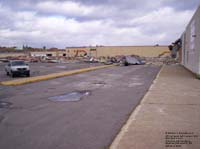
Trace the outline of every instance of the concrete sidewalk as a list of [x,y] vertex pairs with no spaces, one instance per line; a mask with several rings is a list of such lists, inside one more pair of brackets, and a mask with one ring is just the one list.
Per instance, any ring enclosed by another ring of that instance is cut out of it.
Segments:
[[131,115],[129,119],[120,132],[112,144],[110,148],[113,149],[161,149],[165,148],[170,149],[200,149],[200,80],[197,80],[194,75],[181,66],[163,66],[159,74],[151,87],[148,92],[145,96],[141,103]]

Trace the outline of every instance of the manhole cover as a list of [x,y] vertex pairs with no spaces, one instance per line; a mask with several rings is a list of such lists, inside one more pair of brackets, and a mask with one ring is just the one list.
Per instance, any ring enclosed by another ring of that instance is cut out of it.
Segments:
[[0,108],[9,108],[12,104],[13,103],[2,101],[0,101]]
[[57,96],[49,97],[48,99],[52,101],[58,102],[69,101],[77,101],[81,100],[82,97],[90,95],[92,93],[89,91],[74,91],[76,92],[72,92],[65,94]]

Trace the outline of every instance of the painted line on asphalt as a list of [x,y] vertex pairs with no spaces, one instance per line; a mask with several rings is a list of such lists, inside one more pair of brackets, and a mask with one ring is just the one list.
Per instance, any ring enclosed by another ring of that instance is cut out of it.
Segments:
[[27,78],[19,79],[8,81],[4,81],[0,83],[1,85],[8,86],[15,86],[22,85],[26,84],[31,83],[42,81],[58,78],[62,77],[69,76],[82,73],[96,70],[100,69],[107,68],[115,66],[116,65],[103,65],[105,66],[101,66],[86,68],[75,70],[68,71],[56,73],[40,76],[33,77]]

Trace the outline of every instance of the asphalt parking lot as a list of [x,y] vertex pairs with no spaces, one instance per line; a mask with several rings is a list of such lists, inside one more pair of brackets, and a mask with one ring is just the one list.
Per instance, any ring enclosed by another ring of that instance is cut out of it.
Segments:
[[[30,68],[31,76],[36,76],[45,75],[47,74],[59,72],[71,70],[85,68],[97,66],[101,65],[102,64],[94,63],[80,63],[76,62],[78,63],[29,63]],[[13,78],[9,76],[7,76],[4,68],[7,63],[0,63],[0,82],[3,81],[11,80],[16,79],[23,78],[23,76],[20,76]]]
[[[114,67],[80,74],[56,79],[13,87],[0,86],[0,101],[10,103],[6,106],[0,106],[0,148],[13,149],[64,149],[101,149],[108,148],[119,131],[128,118],[131,112],[133,111],[147,91],[160,69],[158,66],[140,65],[135,66],[121,67]],[[87,90],[88,94],[81,98],[81,100],[73,102],[65,101],[51,101],[52,97],[58,96],[59,97],[68,93],[81,92]]]

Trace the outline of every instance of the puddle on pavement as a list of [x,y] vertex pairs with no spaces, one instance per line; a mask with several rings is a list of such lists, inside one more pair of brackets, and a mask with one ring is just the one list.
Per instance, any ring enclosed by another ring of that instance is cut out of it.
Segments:
[[0,108],[9,108],[12,104],[13,103],[2,101],[0,101]]
[[82,97],[90,95],[92,93],[89,91],[74,91],[76,92],[72,92],[65,94],[57,96],[49,97],[48,99],[55,102],[62,102],[66,101],[73,102],[78,101],[82,99]]

